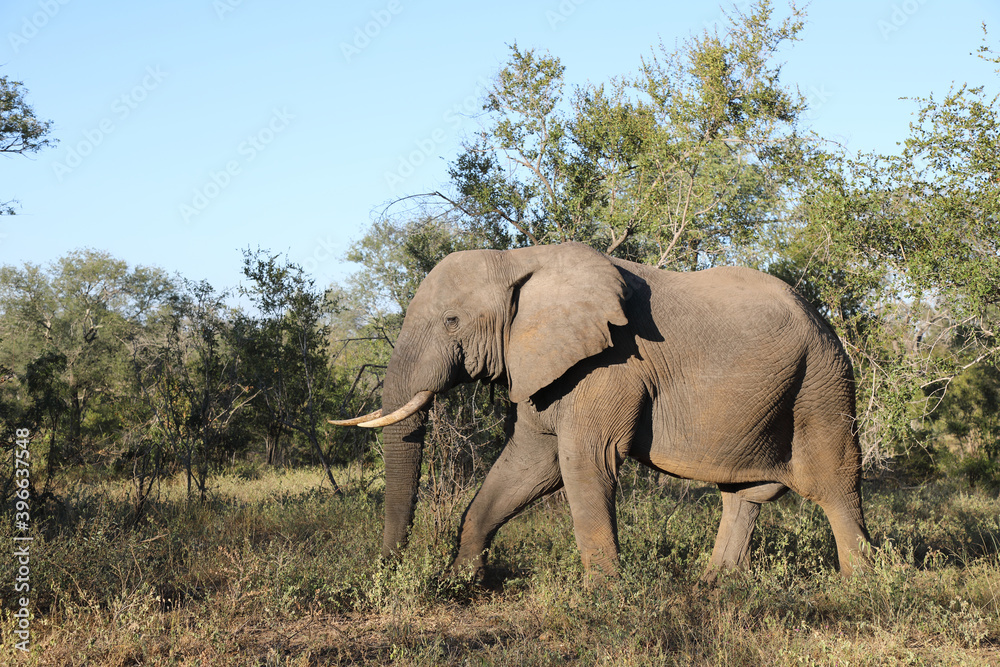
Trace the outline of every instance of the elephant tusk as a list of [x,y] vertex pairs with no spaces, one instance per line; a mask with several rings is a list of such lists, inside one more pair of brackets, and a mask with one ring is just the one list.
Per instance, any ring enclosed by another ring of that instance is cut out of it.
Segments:
[[340,426],[353,426],[365,422],[380,418],[382,413],[381,408],[375,411],[364,415],[349,419],[341,420],[328,420],[329,423]]
[[409,402],[389,415],[370,421],[359,423],[358,426],[365,428],[376,428],[394,424],[407,418],[425,407],[433,400],[434,392],[425,390],[414,395]]

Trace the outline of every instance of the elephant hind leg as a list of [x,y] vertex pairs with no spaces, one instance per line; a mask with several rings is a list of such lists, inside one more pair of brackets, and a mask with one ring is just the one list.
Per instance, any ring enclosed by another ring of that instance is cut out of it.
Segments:
[[870,538],[865,526],[859,490],[855,484],[855,488],[826,495],[817,500],[827,516],[833,530],[838,550],[838,558],[841,574],[846,577],[866,568],[870,552]]
[[761,504],[778,498],[789,489],[783,485],[776,483],[753,485],[737,485],[719,484],[722,495],[723,512],[716,541],[708,567],[701,579],[703,583],[712,583],[722,571],[745,568],[748,563],[750,544]]
[[837,543],[840,571],[845,577],[866,566],[870,540],[865,524],[861,500],[861,453],[852,422],[841,416],[848,413],[846,408],[842,413],[823,422],[812,424],[796,433],[797,444],[792,444],[800,453],[792,459],[793,476],[790,485],[796,492],[820,505],[829,520]]

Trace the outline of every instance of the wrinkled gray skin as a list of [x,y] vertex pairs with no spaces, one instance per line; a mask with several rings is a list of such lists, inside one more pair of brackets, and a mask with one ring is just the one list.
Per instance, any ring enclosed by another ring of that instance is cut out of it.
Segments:
[[[451,254],[428,274],[413,298],[389,364],[384,385],[383,415],[395,410],[422,389],[440,393],[459,383],[481,380],[506,384],[517,411],[506,447],[467,510],[461,525],[455,571],[485,567],[484,553],[499,528],[535,500],[565,487],[584,565],[593,576],[616,572],[619,552],[615,514],[617,471],[626,455],[670,475],[715,483],[723,494],[723,515],[706,579],[723,569],[744,566],[760,503],[776,499],[790,489],[822,506],[836,536],[841,572],[847,575],[863,564],[868,542],[860,498],[860,450],[854,429],[854,388],[851,365],[835,334],[814,309],[779,279],[745,268],[719,268],[691,273],[674,273],[608,257],[582,245],[573,243],[502,251],[468,251]],[[426,415],[426,410],[384,429],[386,512],[383,554],[389,557],[404,546],[414,515]]]

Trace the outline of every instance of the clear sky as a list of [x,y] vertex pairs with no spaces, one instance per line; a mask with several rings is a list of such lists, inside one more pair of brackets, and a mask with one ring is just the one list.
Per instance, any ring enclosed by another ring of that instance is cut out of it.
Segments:
[[[600,82],[635,71],[649,49],[662,41],[668,48],[721,19],[719,4],[693,1],[523,0],[484,3],[381,0],[346,2],[239,0],[176,0],[172,2],[112,2],[108,0],[4,0],[0,5],[0,74],[24,82],[39,118],[51,119],[58,146],[28,158],[17,156],[0,158],[0,200],[19,199],[19,215],[0,218],[0,264],[48,263],[78,247],[106,250],[132,264],[153,265],[224,288],[240,283],[241,248],[257,246],[288,254],[324,286],[351,271],[342,255],[392,199],[441,188],[463,137],[476,131],[484,83],[505,63],[509,44],[545,49],[562,59],[569,83]],[[820,135],[844,142],[852,151],[892,152],[905,136],[915,104],[899,97],[946,93],[952,82],[986,85],[994,92],[1000,79],[992,66],[970,55],[981,43],[983,21],[991,28],[991,44],[1000,45],[999,0],[813,0],[802,40],[784,53],[783,81],[800,87],[813,103],[808,122]],[[783,15],[787,5],[775,2],[776,14]]]

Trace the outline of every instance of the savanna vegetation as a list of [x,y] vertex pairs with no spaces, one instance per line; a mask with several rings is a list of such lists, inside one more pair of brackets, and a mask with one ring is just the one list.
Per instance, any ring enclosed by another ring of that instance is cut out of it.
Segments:
[[[0,272],[0,421],[8,464],[0,477],[1,535],[18,535],[16,433],[30,431],[31,647],[27,656],[4,649],[2,660],[39,664],[620,664],[789,664],[984,663],[1000,661],[1000,102],[978,81],[910,100],[915,120],[897,155],[853,154],[808,130],[806,98],[780,76],[780,59],[792,58],[806,15],[792,6],[782,18],[763,0],[731,15],[728,29],[694,36],[674,50],[656,46],[635,70],[606,83],[568,88],[557,56],[514,46],[484,99],[484,129],[453,158],[446,188],[409,197],[371,227],[346,258],[362,267],[342,285],[318,286],[299,266],[265,249],[245,249],[242,285],[229,291],[83,248],[47,266],[3,266]],[[626,466],[618,493],[623,570],[619,579],[585,590],[567,507],[557,493],[500,531],[486,585],[444,579],[460,514],[501,447],[506,400],[504,387],[463,386],[433,405],[414,535],[401,563],[379,562],[382,494],[378,435],[326,423],[378,408],[381,376],[412,294],[423,276],[447,253],[465,248],[502,248],[576,240],[617,256],[681,272],[737,263],[773,273],[798,288],[835,327],[855,365],[868,523],[877,547],[871,572],[845,582],[836,574],[833,536],[819,508],[792,496],[764,506],[753,543],[753,567],[708,587],[696,587],[717,530],[721,502],[714,488]],[[0,152],[32,153],[53,142],[19,84],[0,77]],[[1000,66],[986,31],[976,56]],[[0,579],[14,582],[18,563],[1,558]],[[13,607],[4,606],[4,628],[14,626]]]

